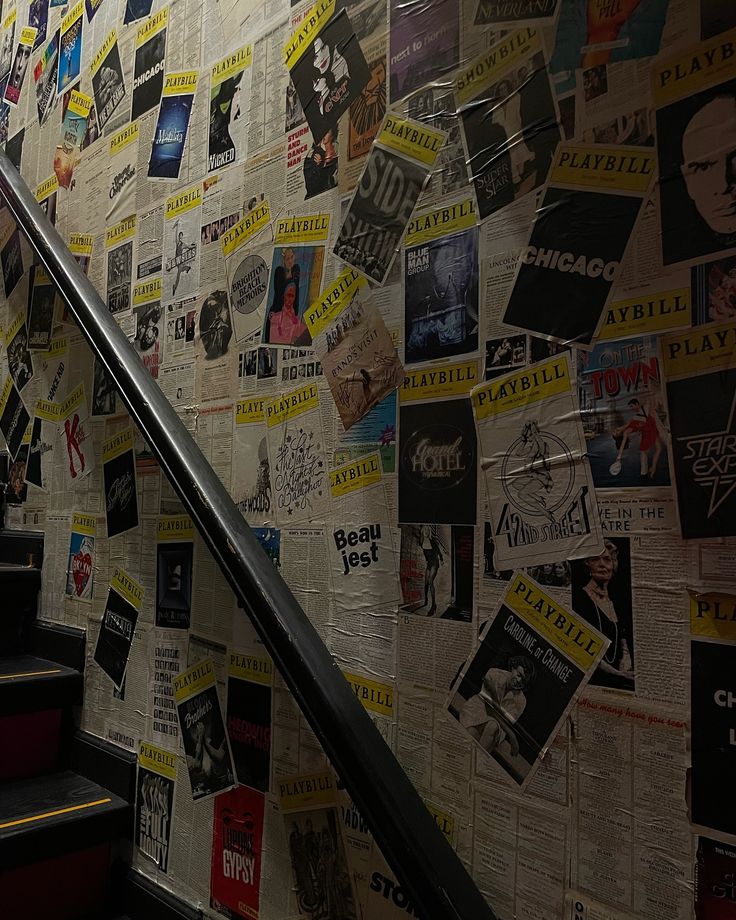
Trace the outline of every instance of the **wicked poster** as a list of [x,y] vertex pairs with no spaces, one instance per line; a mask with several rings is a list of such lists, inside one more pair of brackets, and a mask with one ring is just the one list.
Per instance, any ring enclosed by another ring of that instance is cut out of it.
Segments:
[[345,8],[335,10],[335,2],[315,5],[313,14],[306,17],[298,31],[291,37],[284,49],[284,60],[314,139],[323,138],[330,131],[335,131],[338,121],[366,86],[370,78],[369,68]]
[[211,893],[210,906],[218,913],[232,920],[258,920],[262,860],[265,798],[262,793],[243,785],[215,798],[210,886]]
[[95,567],[96,517],[89,514],[73,513],[67,569],[66,596],[82,600],[91,600],[93,596],[94,571]]
[[736,835],[736,799],[723,793],[724,778],[733,775],[736,768],[736,723],[731,705],[736,664],[736,595],[704,592],[690,596],[691,724],[691,820],[693,824],[725,834]]
[[177,755],[156,747],[145,741],[141,741],[138,754],[137,785],[136,789],[135,840],[138,850],[149,859],[164,873],[168,871],[176,776],[177,772]]
[[174,692],[193,799],[197,800],[228,789],[236,782],[229,743],[218,696],[214,665],[211,657],[198,662],[174,679]]
[[192,521],[187,515],[159,517],[157,528],[156,626],[179,629],[188,629],[190,625],[192,597],[194,533]]
[[104,489],[106,507],[107,533],[108,539],[138,526],[138,512],[134,447],[134,434],[132,428],[127,428],[104,441],[102,445]]
[[251,67],[253,56],[252,46],[248,43],[212,66],[210,78],[210,117],[208,147],[208,173],[243,162],[247,153],[248,121],[245,113],[249,96]]
[[161,100],[164,81],[166,42],[169,8],[166,7],[139,27],[136,36],[131,122],[157,106]]
[[238,782],[264,792],[269,789],[271,737],[273,664],[270,659],[232,651],[230,655],[228,674],[227,726]]
[[468,154],[468,170],[475,189],[480,219],[485,218],[544,184],[557,145],[561,138],[559,120],[543,52],[541,35],[535,29],[527,28],[511,33],[460,72],[454,87]]
[[126,672],[136,624],[145,593],[144,588],[123,570],[116,566],[114,570],[94,654],[94,660],[107,675],[118,690],[122,688]]
[[671,335],[661,340],[662,367],[666,381],[666,393],[671,435],[670,448],[675,480],[681,533],[684,539],[695,539],[736,536],[736,432],[736,321],[726,324],[699,326],[690,331]]

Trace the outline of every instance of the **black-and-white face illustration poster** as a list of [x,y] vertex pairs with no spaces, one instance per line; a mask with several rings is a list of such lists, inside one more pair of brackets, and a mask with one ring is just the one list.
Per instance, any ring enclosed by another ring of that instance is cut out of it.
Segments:
[[471,394],[478,435],[481,468],[484,474],[490,509],[497,566],[502,569],[534,565],[597,555],[604,551],[603,536],[569,360],[565,352],[551,358],[477,386]]
[[133,428],[128,428],[103,441],[103,471],[107,526],[108,539],[138,526],[138,515]]
[[331,130],[335,130],[340,116],[346,112],[368,83],[370,76],[368,65],[345,8],[337,10],[335,0],[316,5],[284,48],[284,60],[313,136],[318,141]]
[[235,773],[227,734],[218,696],[214,665],[211,658],[205,658],[174,679],[174,692],[193,799],[197,800],[232,787],[235,782]]
[[664,266],[685,265],[728,252],[736,245],[736,65],[732,43],[725,41],[721,34],[659,61],[653,70],[652,91],[656,114],[656,129],[659,172],[659,211],[661,232],[662,262]]
[[162,872],[166,873],[168,869],[177,765],[177,755],[141,740],[138,755],[137,786],[136,797],[135,842],[139,851],[155,863]]
[[608,645],[607,639],[523,572],[517,572],[509,584],[499,608],[481,631],[480,642],[453,683],[447,703],[448,711],[512,781],[523,789],[528,785],[546,750],[555,737],[571,705],[592,675]]

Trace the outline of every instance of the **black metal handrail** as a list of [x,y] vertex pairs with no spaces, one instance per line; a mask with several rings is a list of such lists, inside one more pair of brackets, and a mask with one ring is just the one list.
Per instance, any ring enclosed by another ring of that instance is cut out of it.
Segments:
[[406,887],[423,920],[496,920],[492,911],[337,666],[333,658],[288,587],[262,549],[232,499],[68,249],[5,152],[0,150],[0,195],[71,310],[80,330],[109,374],[141,432],[182,501],[260,637],[401,884]]

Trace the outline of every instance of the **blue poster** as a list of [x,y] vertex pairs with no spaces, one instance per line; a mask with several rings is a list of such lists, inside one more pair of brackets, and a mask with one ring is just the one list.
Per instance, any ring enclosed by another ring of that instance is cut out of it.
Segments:
[[61,36],[60,47],[60,61],[58,73],[57,91],[60,95],[79,78],[81,70],[82,32],[83,16],[80,15]]
[[179,178],[179,172],[187,134],[194,94],[184,94],[182,95],[164,96],[161,101],[157,123],[152,144],[152,149],[148,172],[149,178],[175,179]]

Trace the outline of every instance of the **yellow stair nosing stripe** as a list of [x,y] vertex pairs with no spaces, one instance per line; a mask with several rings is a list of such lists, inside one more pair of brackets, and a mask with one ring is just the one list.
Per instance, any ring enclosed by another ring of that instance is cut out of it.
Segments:
[[27,677],[42,676],[51,674],[62,673],[60,667],[55,669],[50,669],[41,671],[23,672],[7,675],[0,675],[0,681]]
[[0,830],[49,818],[93,807],[112,802],[111,798],[108,797],[94,801],[66,807],[42,814],[14,820],[0,824]]

